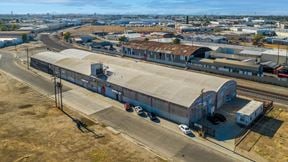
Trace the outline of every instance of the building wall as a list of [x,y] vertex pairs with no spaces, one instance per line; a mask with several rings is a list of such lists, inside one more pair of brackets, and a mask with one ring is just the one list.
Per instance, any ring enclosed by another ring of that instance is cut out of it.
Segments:
[[4,42],[2,41],[0,41],[0,48],[4,47]]
[[[147,60],[154,61],[159,61],[164,62],[167,64],[180,63],[184,64],[191,58],[187,56],[182,56],[165,53],[160,52],[148,51],[149,50],[134,49],[123,47],[122,50],[124,55],[127,56],[135,58]],[[204,56],[205,54],[206,53],[201,50],[199,50],[199,53],[203,52]]]
[[[138,105],[144,108],[146,111],[153,112],[159,116],[168,119],[177,123],[182,123],[187,124],[189,123],[188,112],[188,108],[183,107],[175,104],[170,103],[167,101],[162,100],[133,91],[126,88],[111,84],[100,81],[96,79],[94,81],[91,77],[87,76],[65,69],[61,68],[61,78],[68,81],[88,89],[118,101],[130,103],[134,105]],[[56,66],[45,63],[32,58],[31,61],[31,66],[39,70],[52,74],[54,73],[60,76],[60,68]]]
[[[267,61],[272,61],[276,63],[278,63],[278,55],[266,54],[263,53],[261,57],[261,61],[264,61],[262,62]],[[280,55],[279,58],[279,64],[284,64],[286,63],[286,59],[288,59],[286,56],[284,56]]]
[[189,109],[189,120],[190,118],[189,124],[192,125],[196,122],[200,120],[204,115],[204,114],[206,115],[214,113],[216,104],[216,92],[210,91],[203,93],[203,97],[202,95],[197,99],[194,102]]
[[241,125],[248,126],[257,118],[263,113],[263,105],[259,107],[250,115],[250,116],[242,114],[237,112],[236,115],[236,119],[237,123]]
[[227,102],[231,101],[232,100],[236,97],[237,93],[236,94],[237,84],[235,81],[231,81],[226,83],[218,90],[217,95],[217,109],[218,109],[222,106]]
[[167,101],[162,100],[136,92],[123,88],[123,102],[126,102],[134,105],[138,105],[142,107],[147,111],[152,112],[162,117],[178,123],[182,123],[187,124],[189,123],[188,114],[188,109],[182,106],[177,105],[172,103],[170,103]]

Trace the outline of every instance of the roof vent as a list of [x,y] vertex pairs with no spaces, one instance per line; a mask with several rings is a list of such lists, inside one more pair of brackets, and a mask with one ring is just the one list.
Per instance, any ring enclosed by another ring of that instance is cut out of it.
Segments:
[[91,75],[98,77],[99,75],[103,75],[104,74],[103,65],[102,63],[93,63],[95,64],[91,64]]

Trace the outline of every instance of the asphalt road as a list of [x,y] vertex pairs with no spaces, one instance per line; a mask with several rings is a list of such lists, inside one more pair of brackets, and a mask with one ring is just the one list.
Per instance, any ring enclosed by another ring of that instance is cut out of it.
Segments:
[[[14,56],[11,54],[7,52],[2,52],[1,50],[0,55],[1,55],[0,64],[0,69],[10,74],[23,81],[32,85],[36,88],[43,91],[44,92],[49,95],[53,95],[54,93],[54,85],[52,81],[53,80],[44,79],[44,78],[26,70],[21,68],[16,65]],[[63,85],[63,92],[70,90],[71,89]]]
[[215,161],[219,162],[232,161],[229,157],[211,149],[201,145],[183,136],[169,130],[147,120],[141,119],[141,117],[137,117],[117,108],[113,108],[105,109],[90,116],[94,117],[106,124],[110,125],[115,128],[125,132],[131,136],[138,139],[143,144],[148,146],[154,150],[162,150],[162,154],[168,157],[174,161],[187,161],[191,162],[210,161]]
[[[205,147],[183,136],[175,134],[174,132],[169,131],[169,130],[135,117],[115,108],[110,108],[91,115],[94,117],[101,120],[106,123],[112,126],[120,129],[149,147],[156,150],[173,159],[177,161],[182,160],[191,162],[192,161],[234,161],[230,157],[222,155],[221,153]],[[35,87],[40,90],[46,92],[44,93],[52,95],[54,92],[53,85],[52,81],[44,78],[40,76],[34,74],[19,67],[15,64],[13,55],[9,53],[0,51],[1,58],[0,59],[0,69]],[[71,89],[64,86],[64,92]]]

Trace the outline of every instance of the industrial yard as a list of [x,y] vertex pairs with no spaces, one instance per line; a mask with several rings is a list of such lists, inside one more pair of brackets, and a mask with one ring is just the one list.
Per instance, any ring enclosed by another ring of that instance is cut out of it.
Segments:
[[[24,84],[12,78],[1,72],[0,75],[0,124],[0,157],[1,161],[99,161],[103,162],[107,161],[164,161],[163,159],[124,138],[120,135],[116,135],[105,129],[105,125],[101,124],[96,124],[85,118],[65,109],[72,117],[79,119],[87,124],[89,128],[95,133],[87,132],[85,129],[83,133],[76,127],[76,125],[70,118],[54,107],[54,101],[40,94]],[[99,135],[104,135],[103,137]]]
[[159,26],[143,27],[129,27],[113,25],[111,26],[85,26],[78,28],[74,28],[66,31],[72,32],[70,33],[73,35],[82,35],[89,34],[95,32],[99,32],[116,33],[122,33],[126,31],[127,30],[131,30],[134,32],[138,32],[142,33],[149,32],[167,32],[168,30],[164,27]]
[[287,132],[288,130],[288,114],[287,107],[278,105],[275,105],[273,110],[266,115],[263,119],[258,122],[252,127],[251,131],[238,146],[237,149],[241,149],[246,151],[252,154],[256,154],[261,156],[269,161],[279,161],[284,162],[288,160],[287,152],[288,148],[287,144],[288,140]]

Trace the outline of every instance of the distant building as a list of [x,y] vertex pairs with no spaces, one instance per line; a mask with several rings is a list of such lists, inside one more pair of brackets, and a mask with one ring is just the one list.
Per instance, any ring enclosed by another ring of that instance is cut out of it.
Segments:
[[250,22],[254,19],[251,17],[246,17],[242,19],[247,22]]
[[225,43],[224,44],[228,43],[228,39],[227,38],[223,36],[207,35],[183,35],[184,40],[188,41],[203,42],[221,43]]
[[17,45],[23,43],[22,39],[18,38],[0,38],[0,48],[4,48],[2,47]]
[[30,31],[0,31],[0,48],[2,47],[16,45],[23,43],[23,35],[26,35],[27,37],[27,41],[28,41],[34,38],[35,35]]
[[199,33],[212,32],[214,29],[214,27],[207,27],[205,26],[195,27],[191,25],[181,25],[177,27],[176,30],[177,32],[182,33],[187,33],[192,32]]
[[194,57],[203,58],[205,57],[205,52],[210,51],[211,51],[211,49],[204,47],[199,47],[183,45],[174,44],[168,43],[164,43],[145,41],[134,41],[123,44],[122,49],[123,54],[126,56],[147,60],[164,63],[167,64],[175,65],[180,64],[182,65],[189,61]]
[[263,52],[262,51],[261,60],[262,62],[271,61],[278,64],[287,64],[288,62],[288,52],[285,50],[267,50]]
[[274,30],[266,29],[259,29],[261,30],[257,30],[257,34],[259,34],[265,36],[277,36],[276,32]]
[[284,23],[280,23],[279,26],[280,29],[288,29],[288,22]]

